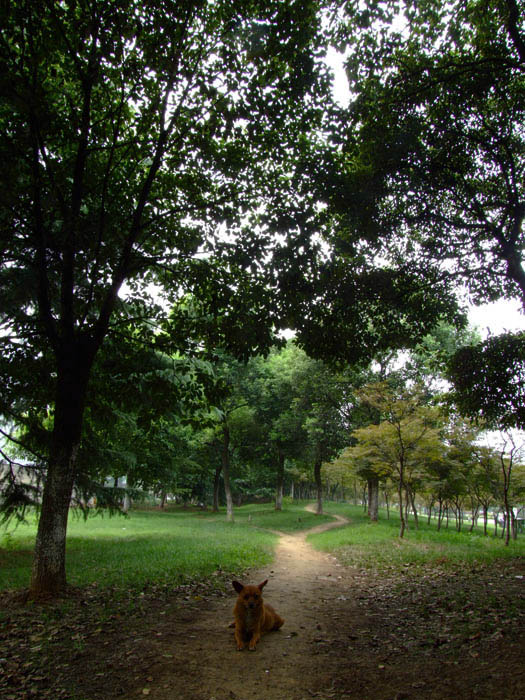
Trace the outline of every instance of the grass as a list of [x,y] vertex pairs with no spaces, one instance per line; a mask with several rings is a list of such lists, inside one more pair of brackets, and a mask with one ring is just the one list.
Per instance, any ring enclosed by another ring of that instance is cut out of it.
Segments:
[[338,513],[350,519],[351,523],[347,526],[307,537],[310,543],[318,549],[336,554],[345,564],[359,567],[379,569],[438,564],[447,566],[489,564],[497,559],[525,556],[525,537],[520,537],[506,547],[501,539],[490,536],[485,537],[480,528],[471,534],[466,529],[458,534],[451,524],[448,530],[443,528],[438,533],[434,522],[427,526],[426,519],[420,517],[419,530],[415,530],[415,525],[412,519],[403,539],[398,538],[399,524],[399,516],[391,512],[390,519],[386,520],[386,513],[381,513],[379,523],[370,523],[362,507],[328,503],[325,508],[326,513]]
[[[496,559],[525,556],[525,536],[505,547],[500,538],[482,536],[481,531],[456,533],[453,527],[438,533],[434,522],[429,526],[421,518],[419,531],[415,530],[412,520],[403,540],[398,537],[399,520],[393,512],[389,521],[382,513],[378,524],[370,524],[361,507],[330,503],[324,504],[325,515],[320,517],[304,510],[306,502],[285,505],[283,511],[277,513],[271,504],[248,505],[235,509],[235,523],[226,523],[224,509],[218,514],[210,511],[198,512],[176,508],[163,512],[156,510],[133,510],[128,518],[92,516],[86,521],[72,515],[68,526],[67,555],[68,582],[76,586],[90,585],[141,588],[149,584],[176,585],[188,580],[212,578],[218,571],[238,575],[250,568],[266,566],[271,562],[277,538],[270,530],[292,533],[329,521],[334,513],[343,515],[352,520],[350,524],[307,538],[316,548],[334,553],[347,565],[377,569],[423,565],[460,565],[491,562]],[[0,529],[0,590],[12,590],[28,587],[37,522],[34,518],[10,531]]]
[[[270,504],[245,506],[235,509],[235,523],[226,523],[224,509],[219,513],[190,511],[177,508],[163,512],[156,510],[133,510],[127,518],[91,515],[86,521],[72,514],[68,523],[67,556],[68,583],[78,586],[96,583],[103,586],[144,587],[150,583],[175,585],[189,579],[210,577],[217,571],[237,574],[249,568],[265,566],[271,562],[277,537],[267,529],[291,532],[312,527],[321,521],[315,515],[304,511],[304,504],[289,505],[281,512],[276,512]],[[0,591],[28,587],[37,521],[31,516],[26,524],[21,524],[16,529],[0,530]],[[327,515],[321,520],[331,520]]]
[[[258,504],[245,506],[235,509],[234,514],[236,523],[258,528],[268,529],[287,533],[292,533],[312,528],[325,522],[329,522],[334,519],[329,515],[318,516],[311,512],[305,510],[308,501],[300,501],[284,505],[282,511],[276,511],[272,504]],[[216,514],[210,514],[210,517],[216,516]]]
[[[176,584],[190,578],[203,578],[211,576],[215,571],[238,572],[253,566],[263,566],[271,561],[276,538],[273,534],[248,528],[220,519],[203,518],[196,514],[179,510],[164,513],[157,511],[132,511],[128,517],[90,517],[85,521],[71,516],[68,527],[67,550],[68,582],[74,585],[85,585],[96,582],[105,586],[142,587],[152,582]],[[0,569],[0,591],[28,586],[36,526],[34,518],[27,524],[23,524],[8,535],[0,535]]]

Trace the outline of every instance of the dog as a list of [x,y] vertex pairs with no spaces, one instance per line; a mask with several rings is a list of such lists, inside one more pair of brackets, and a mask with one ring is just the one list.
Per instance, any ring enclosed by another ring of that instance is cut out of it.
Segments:
[[279,616],[271,606],[263,602],[262,590],[269,580],[265,580],[257,586],[253,585],[244,585],[236,580],[232,582],[233,587],[239,594],[234,609],[234,616],[235,638],[238,651],[243,650],[247,641],[249,650],[254,651],[262,634],[272,630],[278,630],[284,623],[284,619]]

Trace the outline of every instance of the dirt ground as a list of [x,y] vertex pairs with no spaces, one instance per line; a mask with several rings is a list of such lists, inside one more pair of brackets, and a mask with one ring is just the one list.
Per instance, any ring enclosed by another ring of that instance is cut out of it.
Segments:
[[[97,590],[74,594],[60,605],[53,603],[36,610],[6,596],[0,602],[6,622],[0,632],[0,697],[10,700],[26,698],[89,700],[148,697],[155,700],[297,700],[333,698],[367,700],[517,699],[525,696],[525,562],[518,559],[489,570],[413,572],[382,574],[348,568],[331,556],[312,550],[303,534],[281,536],[272,568],[249,572],[242,582],[258,583],[268,577],[263,596],[286,620],[281,630],[263,636],[255,652],[236,650],[230,622],[236,595],[232,588],[191,585],[176,591],[161,589],[145,592],[138,598],[110,602]],[[314,528],[318,531],[341,524],[336,522]]]

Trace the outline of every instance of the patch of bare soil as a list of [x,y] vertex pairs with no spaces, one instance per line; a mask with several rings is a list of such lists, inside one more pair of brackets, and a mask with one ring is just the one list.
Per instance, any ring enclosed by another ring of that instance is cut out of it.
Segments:
[[[257,583],[269,577],[264,596],[286,620],[281,630],[264,635],[254,652],[237,652],[230,623],[236,593],[218,574],[215,584],[190,585],[173,590],[157,587],[135,597],[93,589],[79,591],[60,601],[28,608],[6,595],[0,602],[4,617],[0,633],[0,697],[9,700],[63,698],[94,700],[148,697],[157,700],[293,700],[334,698],[368,700],[516,699],[525,696],[525,561],[518,560],[490,569],[411,571],[381,574],[343,567],[334,557],[312,550],[303,534],[281,536],[272,568],[248,573],[242,581]],[[319,530],[340,524],[336,522],[315,529]]]

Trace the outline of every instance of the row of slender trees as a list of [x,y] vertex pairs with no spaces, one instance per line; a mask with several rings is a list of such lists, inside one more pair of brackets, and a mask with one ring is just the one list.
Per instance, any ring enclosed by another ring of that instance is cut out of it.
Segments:
[[469,510],[472,528],[482,514],[486,536],[489,509],[495,514],[496,522],[500,510],[504,515],[506,542],[517,534],[516,514],[523,510],[525,499],[525,443],[512,433],[492,435],[490,445],[484,431],[456,414],[450,414],[450,407],[437,404],[417,388],[396,387],[382,382],[369,385],[359,392],[360,399],[377,413],[375,422],[352,431],[353,444],[345,449],[335,460],[325,466],[325,477],[333,482],[357,478],[367,484],[368,509],[372,522],[378,518],[378,496],[381,488],[386,498],[393,492],[397,501],[400,520],[400,537],[404,535],[410,510],[418,526],[418,510],[425,509],[429,515],[436,513],[438,530],[445,515],[454,514],[457,530],[461,530],[464,512]]

